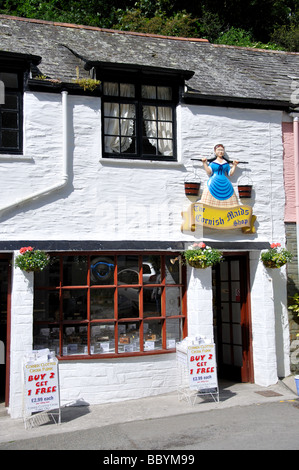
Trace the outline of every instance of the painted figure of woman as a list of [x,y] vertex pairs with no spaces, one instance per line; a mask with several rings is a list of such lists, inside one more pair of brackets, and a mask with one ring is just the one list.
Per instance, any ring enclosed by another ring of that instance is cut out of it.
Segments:
[[238,200],[233,187],[228,177],[233,175],[239,162],[237,161],[233,161],[232,168],[225,157],[225,147],[221,144],[219,144],[214,147],[215,157],[208,165],[207,158],[203,158],[202,160],[204,168],[209,177],[207,184],[203,192],[200,202],[208,205],[220,207],[232,207],[238,205]]

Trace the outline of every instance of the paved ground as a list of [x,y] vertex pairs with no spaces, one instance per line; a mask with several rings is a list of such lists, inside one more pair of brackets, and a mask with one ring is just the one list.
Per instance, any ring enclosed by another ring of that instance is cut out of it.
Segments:
[[[150,449],[161,448],[161,444],[166,449],[200,449],[214,444],[222,429],[228,430],[221,433],[222,438],[230,436],[227,446],[237,442],[242,428],[246,434],[248,446],[262,444],[254,429],[262,430],[268,420],[277,434],[286,427],[299,443],[299,436],[296,432],[299,414],[299,400],[292,378],[266,388],[253,384],[240,384],[220,382],[219,403],[210,398],[197,398],[194,404],[186,400],[180,400],[177,393],[104,405],[84,406],[69,406],[61,409],[61,424],[55,424],[47,414],[38,421],[36,417],[33,428],[26,428],[22,419],[14,420],[10,418],[3,406],[0,410],[0,449],[40,449],[44,448],[55,449]],[[191,437],[195,425],[197,429],[205,428],[205,434],[201,436],[201,440],[195,442]],[[276,418],[271,422],[272,413],[282,421],[279,430],[275,428]],[[288,448],[295,448],[288,437]],[[165,436],[165,443],[161,442],[161,436]],[[159,428],[159,439],[156,433]],[[179,434],[173,435],[177,429]],[[271,407],[276,406],[275,412]]]

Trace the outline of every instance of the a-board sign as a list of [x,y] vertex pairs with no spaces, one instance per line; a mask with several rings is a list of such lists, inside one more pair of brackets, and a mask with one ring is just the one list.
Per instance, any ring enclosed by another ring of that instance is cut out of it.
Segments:
[[24,359],[23,367],[24,369],[24,408],[27,413],[32,413],[56,409],[60,407],[59,383],[58,368],[58,362],[57,358],[46,353],[42,354],[35,353],[29,356]]
[[192,346],[188,346],[187,351],[187,358],[189,382],[189,387],[192,389],[200,390],[200,391],[218,388],[217,371],[216,367],[215,346],[214,344],[201,344],[203,345]]

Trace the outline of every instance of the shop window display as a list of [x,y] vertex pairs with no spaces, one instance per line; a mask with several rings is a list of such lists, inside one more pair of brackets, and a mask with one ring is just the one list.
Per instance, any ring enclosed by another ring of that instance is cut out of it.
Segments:
[[49,348],[62,358],[76,357],[82,358],[99,356],[103,357],[123,355],[136,355],[167,352],[175,349],[176,342],[182,340],[186,332],[185,277],[184,267],[180,263],[170,264],[171,255],[126,253],[114,255],[109,253],[101,255],[97,254],[74,255],[64,254],[52,256],[50,265],[42,272],[35,275],[34,316],[34,349]]

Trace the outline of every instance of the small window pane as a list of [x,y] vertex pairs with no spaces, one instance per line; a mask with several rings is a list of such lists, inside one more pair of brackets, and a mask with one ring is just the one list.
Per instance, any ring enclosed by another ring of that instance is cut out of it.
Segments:
[[158,142],[158,150],[160,154],[171,156],[173,155],[173,147],[172,140],[168,139],[159,139]]
[[15,94],[9,94],[8,92],[5,96],[5,104],[3,105],[2,106],[3,109],[7,109],[16,110],[18,109],[18,96]]
[[139,284],[139,258],[135,254],[131,256],[118,256],[118,284]]
[[0,79],[4,84],[6,88],[18,88],[18,75],[14,73],[0,73]]
[[34,298],[34,321],[59,321],[59,292],[55,291],[41,290],[36,290]]
[[97,319],[114,319],[114,288],[111,289],[91,289],[90,296],[90,314],[92,320]]
[[135,318],[139,317],[139,289],[131,287],[126,287],[118,289],[118,318]]
[[64,326],[63,333],[63,356],[70,355],[77,355],[77,354],[81,355],[89,353],[88,352],[87,339],[87,326],[75,325],[68,325]]
[[87,319],[87,289],[68,289],[67,290],[63,290],[62,294],[63,298],[63,316],[64,320],[83,320]]
[[134,97],[135,95],[135,86],[132,84],[124,84],[120,83],[120,96],[125,97]]
[[151,99],[156,99],[156,86],[152,86],[144,85],[142,87],[142,98]]
[[90,269],[91,277],[91,284],[104,285],[109,285],[114,284],[114,258],[106,257],[100,256],[102,257],[95,257],[91,259]]
[[182,302],[181,297],[181,288],[179,287],[167,287],[166,290],[166,316],[176,316],[181,314],[181,306]]
[[50,287],[59,286],[60,280],[60,259],[61,258],[52,256],[50,260],[50,263],[45,269],[38,273],[38,276],[35,276],[34,283],[35,287],[41,287],[41,286],[45,287],[49,286]]
[[131,352],[137,352],[140,350],[139,327],[139,322],[121,322],[118,327],[118,353]]
[[2,133],[2,147],[7,148],[15,149],[18,148],[18,131],[3,130]]
[[173,318],[175,319],[167,319],[166,322],[166,347],[167,349],[171,349],[176,347],[176,343],[181,341],[182,339],[182,319],[177,318],[177,319]]
[[2,124],[3,128],[10,129],[17,129],[18,127],[18,116],[16,113],[12,112],[3,112],[2,115]]
[[108,135],[112,135],[116,136],[119,135],[120,132],[119,127],[119,119],[116,119],[112,118],[110,119],[105,119],[105,134]]
[[158,86],[157,89],[157,95],[158,99],[165,100],[171,100],[172,98],[172,89],[169,87],[162,87]]
[[172,120],[172,108],[168,107],[158,107],[158,120],[161,121],[167,121],[171,122]]
[[148,351],[162,348],[162,321],[160,320],[152,320],[154,321],[144,322],[144,351]]
[[165,270],[166,279],[165,280],[166,284],[180,284],[182,283],[181,276],[181,261],[174,256],[167,256],[165,259],[166,263]]
[[91,354],[100,354],[115,353],[115,342],[114,324],[93,324],[91,327]]
[[104,104],[104,115],[107,117],[118,117],[119,115],[119,104],[117,103],[110,103],[110,102]]
[[103,85],[103,92],[105,95],[112,96],[118,96],[119,94],[119,90],[118,83],[108,82],[104,82]]
[[63,262],[63,285],[68,286],[87,285],[87,256],[78,256],[72,256],[64,257]]
[[161,287],[145,287],[143,290],[143,313],[145,318],[147,317],[160,316],[161,314]]
[[35,325],[33,331],[33,349],[36,350],[45,349],[47,348],[53,351],[57,354],[59,354],[59,327],[44,324],[42,325]]
[[161,283],[161,257],[156,255],[151,255],[153,256],[143,256],[143,284],[157,284]]

